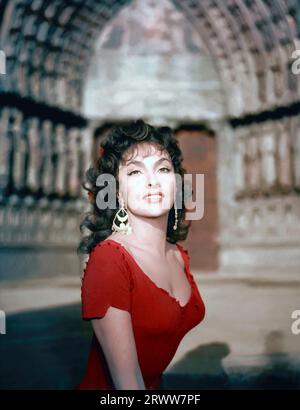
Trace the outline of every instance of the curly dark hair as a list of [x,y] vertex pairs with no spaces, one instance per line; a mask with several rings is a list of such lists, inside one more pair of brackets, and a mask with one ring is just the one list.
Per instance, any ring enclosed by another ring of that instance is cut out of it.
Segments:
[[[92,198],[91,202],[92,210],[87,212],[83,220],[80,225],[80,232],[85,228],[91,230],[90,234],[82,238],[77,249],[77,254],[83,254],[90,253],[95,246],[100,242],[106,239],[112,232],[112,225],[115,215],[119,208],[119,202],[117,197],[116,200],[117,208],[112,210],[109,206],[105,209],[99,209],[96,203],[96,197],[99,191],[104,188],[96,185],[96,181],[99,175],[105,173],[112,175],[116,178],[116,188],[118,193],[119,185],[118,176],[119,164],[123,160],[122,156],[125,151],[130,147],[143,142],[154,143],[159,150],[168,152],[170,156],[174,169],[175,174],[180,174],[182,183],[182,194],[184,199],[186,194],[184,190],[183,176],[186,172],[182,165],[183,157],[176,137],[175,137],[171,128],[166,126],[157,128],[149,124],[145,123],[141,118],[126,125],[113,127],[100,144],[100,149],[104,147],[104,154],[95,160],[95,164],[86,171],[85,175],[85,179],[82,183],[82,187],[89,192],[89,196]],[[174,204],[169,212],[167,226],[167,234],[166,238],[169,243],[175,243],[186,239],[191,223],[185,220],[186,209],[183,201],[181,207],[178,207],[178,218],[177,229],[173,231],[173,227],[175,220]],[[109,190],[108,184],[105,188]]]

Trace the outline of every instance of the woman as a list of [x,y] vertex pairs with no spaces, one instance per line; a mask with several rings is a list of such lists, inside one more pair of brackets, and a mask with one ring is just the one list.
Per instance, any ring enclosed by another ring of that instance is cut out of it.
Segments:
[[[178,207],[176,198],[179,191],[184,190],[183,179],[182,154],[177,141],[169,127],[156,128],[139,120],[126,126],[113,128],[100,148],[101,154],[94,167],[89,169],[86,174],[89,185],[89,194],[93,209],[86,217],[81,225],[89,228],[93,232],[81,241],[78,250],[89,254],[82,280],[81,294],[82,298],[82,318],[92,322],[93,334],[86,372],[77,389],[161,389],[161,377],[164,370],[170,363],[183,336],[204,319],[205,307],[189,267],[189,256],[187,250],[176,242],[186,239],[190,224],[186,224],[184,201]],[[115,175],[117,208],[112,209],[99,206],[99,199],[112,196],[114,184],[98,187],[97,177],[104,174]],[[177,179],[175,174],[182,177]]]

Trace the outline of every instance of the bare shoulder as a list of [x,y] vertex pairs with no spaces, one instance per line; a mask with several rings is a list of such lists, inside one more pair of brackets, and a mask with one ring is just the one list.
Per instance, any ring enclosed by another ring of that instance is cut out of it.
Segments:
[[112,234],[108,236],[105,240],[113,240],[119,243],[125,247],[131,246],[130,245],[129,241],[126,240],[125,235],[122,234],[117,232],[113,232]]

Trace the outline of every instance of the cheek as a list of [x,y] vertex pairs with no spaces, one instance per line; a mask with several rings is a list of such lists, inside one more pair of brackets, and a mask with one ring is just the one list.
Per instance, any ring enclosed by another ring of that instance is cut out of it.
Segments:
[[166,175],[165,177],[161,179],[161,186],[165,194],[169,195],[174,193],[175,189],[175,178],[174,174],[169,174],[171,175]]
[[128,180],[127,188],[128,200],[128,201],[132,203],[137,200],[141,198],[145,193],[146,192],[145,185],[142,180],[141,178],[135,178],[135,180]]

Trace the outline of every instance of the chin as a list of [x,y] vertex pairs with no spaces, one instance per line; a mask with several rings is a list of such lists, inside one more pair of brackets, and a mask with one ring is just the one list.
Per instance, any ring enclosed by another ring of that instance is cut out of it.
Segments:
[[169,213],[169,211],[168,209],[156,208],[152,207],[154,208],[145,210],[144,211],[141,216],[150,217],[159,217]]

